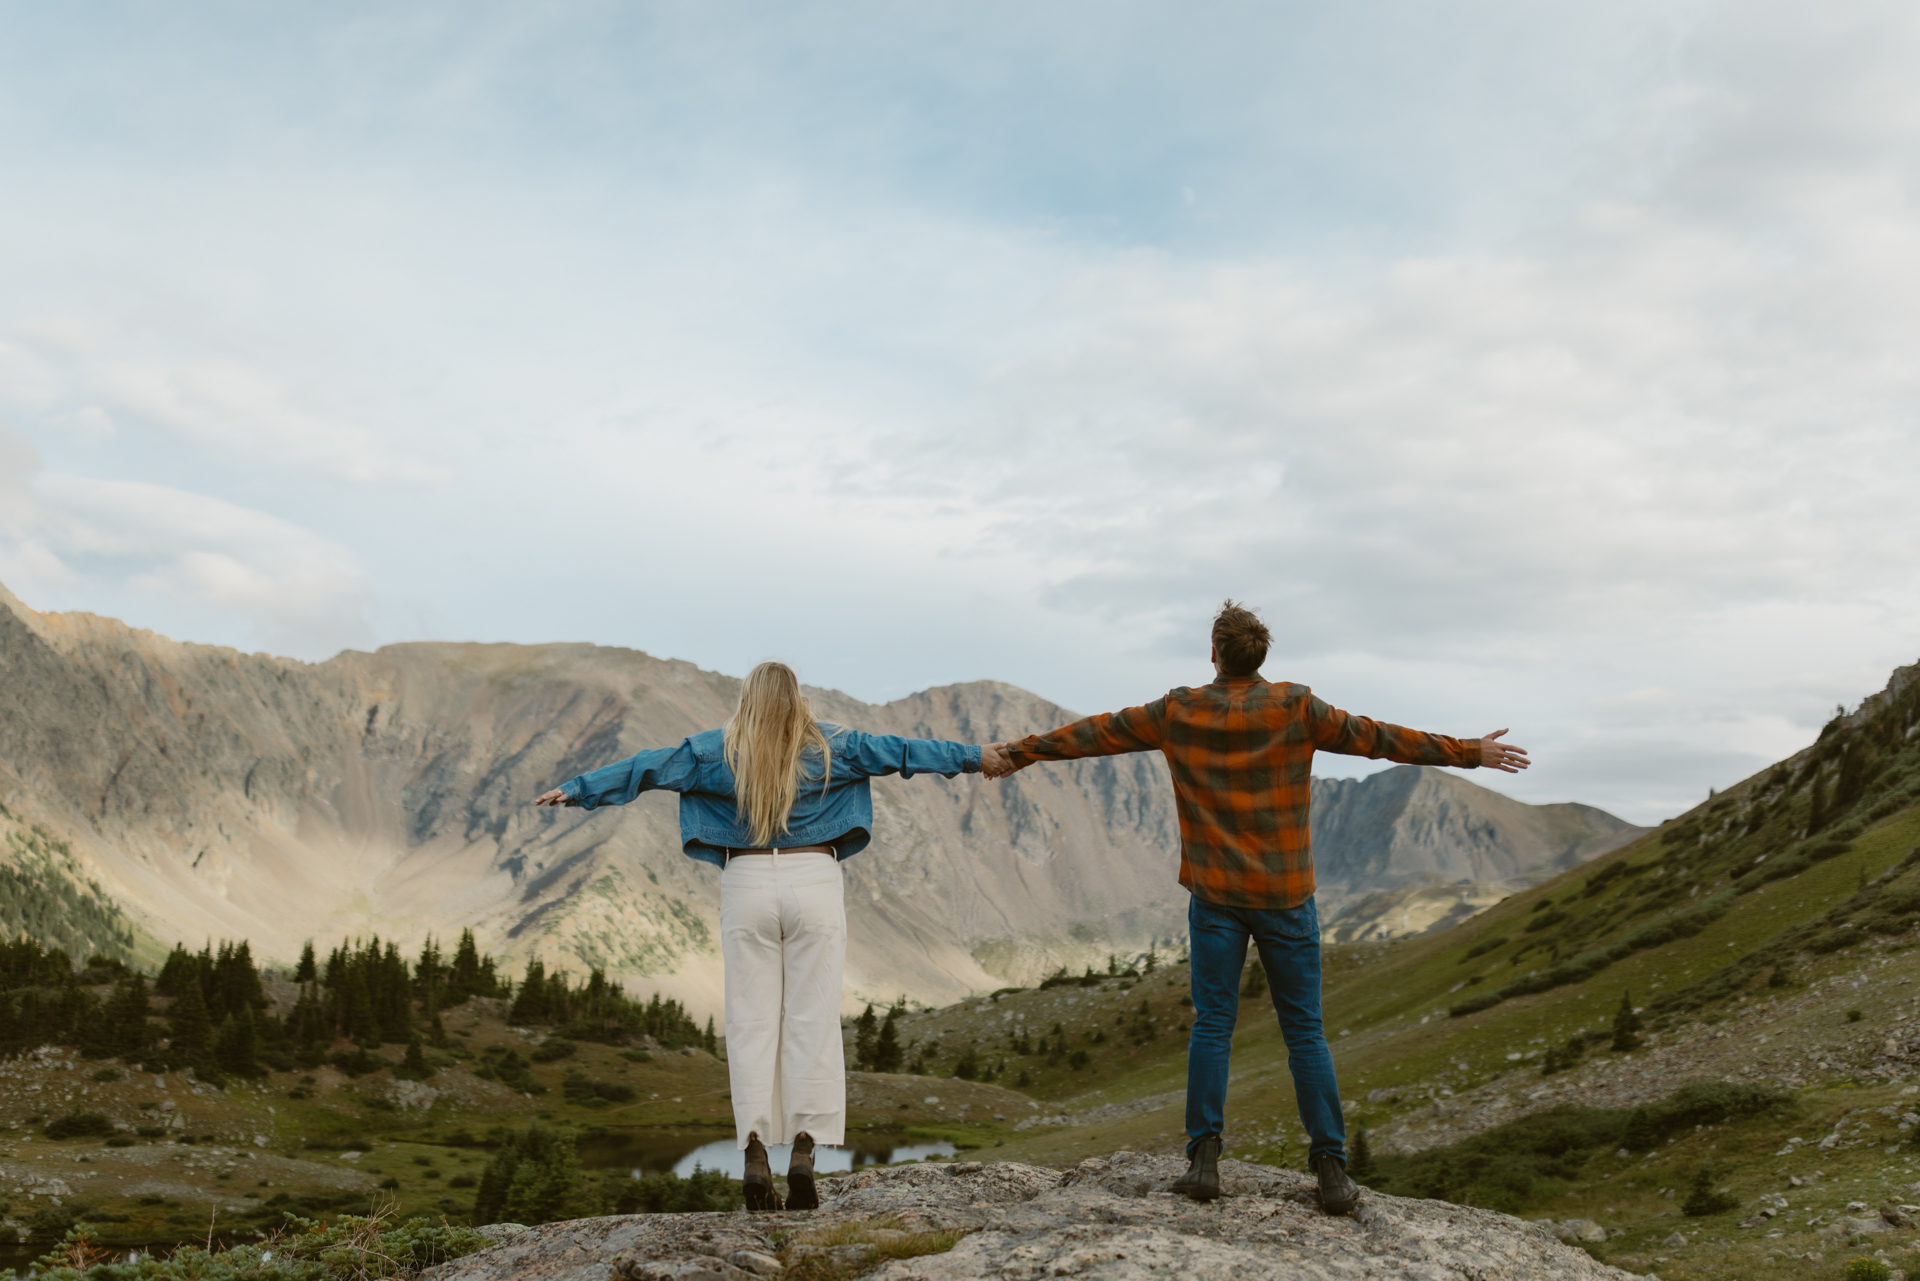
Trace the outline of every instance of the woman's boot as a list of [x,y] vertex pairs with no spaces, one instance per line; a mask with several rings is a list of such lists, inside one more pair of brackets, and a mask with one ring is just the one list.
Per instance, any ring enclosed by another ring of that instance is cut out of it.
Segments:
[[808,1210],[819,1208],[814,1173],[814,1142],[811,1136],[803,1130],[794,1140],[787,1179],[788,1186],[787,1209]]
[[774,1189],[768,1154],[756,1131],[749,1133],[743,1178],[746,1207],[749,1211],[776,1211],[782,1208],[780,1199]]

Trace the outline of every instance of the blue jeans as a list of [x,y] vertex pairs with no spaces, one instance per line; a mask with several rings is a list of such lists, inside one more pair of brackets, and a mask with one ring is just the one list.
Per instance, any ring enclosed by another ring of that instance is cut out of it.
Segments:
[[1344,1119],[1332,1058],[1321,1023],[1321,966],[1317,912],[1313,898],[1295,909],[1264,910],[1221,906],[1193,897],[1189,909],[1192,996],[1195,1014],[1190,1043],[1186,1121],[1190,1155],[1201,1139],[1222,1135],[1232,1036],[1237,1019],[1241,976],[1250,937],[1257,947],[1286,1046],[1302,1124],[1311,1138],[1309,1160],[1327,1152],[1344,1161]]

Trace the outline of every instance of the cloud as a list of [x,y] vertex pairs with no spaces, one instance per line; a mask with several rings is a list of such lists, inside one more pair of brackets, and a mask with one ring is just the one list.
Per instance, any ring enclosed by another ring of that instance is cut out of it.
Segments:
[[370,640],[371,587],[348,553],[328,540],[283,519],[204,495],[139,482],[103,481],[68,474],[44,474],[8,506],[0,550],[0,580],[39,609],[80,607],[110,613],[115,605],[183,638],[227,632],[237,623],[262,648],[314,660]]
[[419,460],[406,445],[386,440],[373,430],[318,409],[283,378],[234,355],[216,356],[177,344],[156,350],[152,342],[103,328],[39,319],[18,326],[10,342],[0,338],[0,404],[41,418],[50,429],[89,441],[118,435],[122,425],[170,438],[171,443],[278,468],[355,482],[443,480],[445,469]]

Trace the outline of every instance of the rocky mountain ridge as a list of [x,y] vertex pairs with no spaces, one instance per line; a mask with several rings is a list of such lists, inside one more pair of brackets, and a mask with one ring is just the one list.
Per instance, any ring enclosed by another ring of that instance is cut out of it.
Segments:
[[[633,651],[584,645],[405,644],[313,664],[181,642],[91,614],[38,614],[0,588],[0,797],[25,840],[37,823],[138,927],[137,951],[220,937],[251,939],[258,956],[290,960],[304,939],[376,934],[408,944],[470,926],[495,953],[571,967],[599,966],[707,1010],[718,1008],[717,877],[679,853],[674,797],[658,794],[611,812],[535,811],[527,799],[575,773],[723,722],[738,695],[736,678]],[[875,845],[845,865],[853,920],[848,1003],[906,995],[935,1005],[1179,937],[1185,899],[1175,880],[1179,831],[1163,760],[1139,755],[1034,768],[998,784],[972,777],[877,780]],[[1465,781],[1416,770],[1323,785],[1315,822],[1323,864],[1348,878],[1331,889],[1375,888],[1367,878],[1504,875],[1584,853],[1625,825],[1547,817]],[[831,690],[809,691],[822,717],[878,732],[987,742],[1070,721],[1074,713],[1012,686],[986,681],[931,690],[876,707]]]

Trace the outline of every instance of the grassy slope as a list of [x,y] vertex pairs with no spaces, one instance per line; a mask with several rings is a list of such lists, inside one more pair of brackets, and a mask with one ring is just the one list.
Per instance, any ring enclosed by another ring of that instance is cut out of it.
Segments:
[[[1596,1217],[1628,1231],[1601,1251],[1676,1276],[1744,1275],[1765,1251],[1843,1249],[1801,1234],[1767,1239],[1764,1232],[1806,1227],[1805,1210],[1835,1210],[1850,1199],[1920,1201],[1911,1155],[1882,1150],[1905,1137],[1894,1118],[1909,1105],[1901,1060],[1875,1060],[1874,1049],[1920,1011],[1907,996],[1920,988],[1920,952],[1911,951],[1920,921],[1920,871],[1906,862],[1920,847],[1920,684],[1853,723],[1836,723],[1816,746],[1718,796],[1641,840],[1432,937],[1327,949],[1326,1018],[1355,1122],[1417,1142],[1445,1141],[1536,1106],[1524,1097],[1542,1086],[1574,1082],[1572,1097],[1619,1103],[1660,1096],[1689,1076],[1779,1082],[1802,1091],[1798,1117],[1741,1123],[1678,1141],[1655,1157],[1596,1159],[1578,1182],[1528,1213]],[[1236,1044],[1227,1146],[1235,1156],[1295,1165],[1305,1157],[1282,1045],[1264,998],[1247,999]],[[1100,1047],[1087,1069],[1042,1073],[1033,1093],[1075,1112],[1182,1089],[1185,1039],[1169,1034],[1140,1047]],[[1178,1100],[1170,1105],[1077,1127],[1027,1130],[996,1155],[1059,1164],[1123,1146],[1170,1150],[1184,1140]],[[1731,1216],[1683,1221],[1660,1189],[1683,1185],[1703,1157],[1722,1163],[1722,1180],[1749,1204],[1761,1191],[1786,1191],[1795,1206],[1784,1225],[1738,1230]],[[1006,1011],[1026,1006],[1049,1027],[1062,1010],[1050,993],[1024,993],[925,1016],[925,1028],[940,1031],[944,1066],[972,1039],[989,1055],[1003,1043]],[[1621,1056],[1597,1049],[1573,1075],[1540,1078],[1537,1057],[1578,1030],[1607,1027],[1627,990],[1652,1024],[1648,1048]],[[1148,995],[1156,1007],[1181,992],[1185,971],[1176,966],[1131,990],[1115,981],[1070,1010],[1071,1045]],[[1621,956],[1587,976],[1455,1017],[1450,1007],[1611,947]],[[1818,1141],[1844,1113],[1870,1128],[1825,1153],[1773,1157],[1789,1135]],[[1810,838],[1803,836],[1816,785],[1831,795],[1851,769],[1859,791]],[[1707,1246],[1657,1247],[1679,1225],[1730,1243],[1724,1260]],[[1633,950],[1614,945],[1666,932],[1677,923],[1679,936]],[[1825,1178],[1789,1192],[1785,1179],[1821,1169]],[[1582,893],[1615,864],[1633,869]],[[1762,884],[1767,867],[1794,869],[1796,873]],[[1501,938],[1509,940],[1472,959],[1467,952]],[[1009,1059],[1009,1081],[1027,1059]]]

